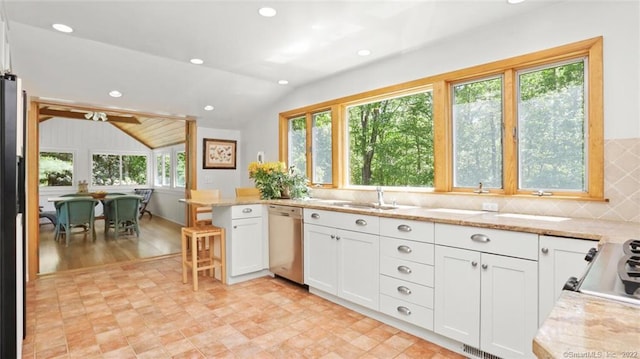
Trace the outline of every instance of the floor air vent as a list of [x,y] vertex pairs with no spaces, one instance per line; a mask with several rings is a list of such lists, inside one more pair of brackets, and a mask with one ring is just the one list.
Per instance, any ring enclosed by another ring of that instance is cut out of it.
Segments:
[[477,348],[464,344],[463,347],[463,351],[468,354],[469,354],[473,357],[483,359],[501,359],[501,358],[495,355],[488,353],[485,352]]

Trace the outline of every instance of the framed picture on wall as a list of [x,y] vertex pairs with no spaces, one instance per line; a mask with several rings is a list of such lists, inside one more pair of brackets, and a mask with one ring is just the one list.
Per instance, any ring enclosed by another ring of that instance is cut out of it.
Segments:
[[236,147],[237,141],[233,140],[213,139],[204,138],[203,141],[203,169],[236,169]]

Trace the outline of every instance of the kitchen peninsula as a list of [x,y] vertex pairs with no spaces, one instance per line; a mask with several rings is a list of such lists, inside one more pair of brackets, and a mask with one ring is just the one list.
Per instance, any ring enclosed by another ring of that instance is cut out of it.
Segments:
[[[485,230],[510,231],[536,235],[558,241],[568,238],[592,241],[586,244],[594,247],[604,243],[622,243],[631,238],[640,238],[640,225],[635,223],[572,218],[563,218],[451,209],[436,209],[402,206],[400,208],[383,210],[371,208],[339,206],[335,200],[312,199],[308,200],[278,200],[264,201],[253,198],[232,198],[197,204],[214,206],[214,211],[219,207],[225,207],[276,203],[289,206],[302,207],[307,210],[329,211],[377,217],[381,220],[402,220],[422,222],[431,222],[437,225],[472,227]],[[539,358],[578,357],[582,353],[600,353],[605,357],[606,353],[614,353],[619,359],[625,353],[637,351],[640,345],[637,335],[640,328],[636,319],[640,316],[640,306],[597,297],[577,292],[563,291],[548,317],[541,317],[538,330],[532,344],[534,354]],[[192,203],[189,199],[181,202]],[[541,257],[540,250],[536,250]],[[391,321],[392,325],[398,322]]]

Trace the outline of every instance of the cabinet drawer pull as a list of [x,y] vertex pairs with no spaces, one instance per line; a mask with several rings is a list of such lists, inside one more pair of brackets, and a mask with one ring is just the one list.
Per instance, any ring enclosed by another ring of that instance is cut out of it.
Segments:
[[335,239],[336,237],[336,236],[332,234],[331,236],[330,234],[330,238],[332,239]]
[[320,217],[321,216],[317,213],[312,213],[311,216],[311,218],[315,219],[319,219]]
[[545,247],[544,246],[541,250],[541,251],[543,254],[547,254],[549,251],[549,249]]
[[357,219],[355,222],[356,225],[362,226],[366,226],[367,224],[367,222],[363,219]]
[[398,230],[402,232],[411,232],[412,230],[412,229],[409,225],[403,224],[397,227]]
[[411,315],[411,310],[409,308],[402,306],[398,306],[397,309],[398,312],[402,314],[407,316]]
[[479,264],[475,261],[472,261],[471,263],[472,267],[475,267]]
[[408,254],[412,252],[412,250],[409,246],[403,245],[401,245],[397,247],[398,252],[404,253]]
[[397,289],[398,292],[402,294],[408,295],[412,294],[412,292],[408,287],[402,286],[398,286]]
[[252,211],[252,209],[250,208],[244,208],[242,211],[242,213],[251,213]]
[[471,240],[484,243],[490,242],[490,238],[486,235],[482,234],[474,234],[471,236]]
[[488,265],[486,264],[482,264],[481,267],[486,270],[488,267]]
[[403,265],[401,265],[397,267],[397,270],[402,273],[407,274],[411,274],[412,272],[411,268],[408,267]]

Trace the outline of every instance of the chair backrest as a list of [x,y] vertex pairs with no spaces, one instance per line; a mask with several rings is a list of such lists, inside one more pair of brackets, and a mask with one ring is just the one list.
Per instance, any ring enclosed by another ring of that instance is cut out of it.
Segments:
[[148,203],[154,190],[153,188],[141,188],[137,189],[133,189],[135,194],[143,197],[141,201],[143,203]]
[[67,200],[56,202],[55,204],[59,222],[67,223],[71,225],[88,223],[93,221],[95,217],[95,207],[98,201],[90,197],[85,196],[81,197],[74,197]]
[[252,187],[238,187],[235,189],[236,195],[236,197],[252,197],[250,198],[256,197],[260,197],[260,192],[258,188]]
[[139,215],[139,211],[140,199],[138,196],[127,195],[123,195],[106,201],[107,205],[105,206],[108,212],[107,214],[107,218],[121,221],[125,220],[130,221],[136,221]]
[[218,189],[198,190],[194,189],[190,190],[190,195],[192,200],[210,200],[219,199],[220,197],[220,192]]

